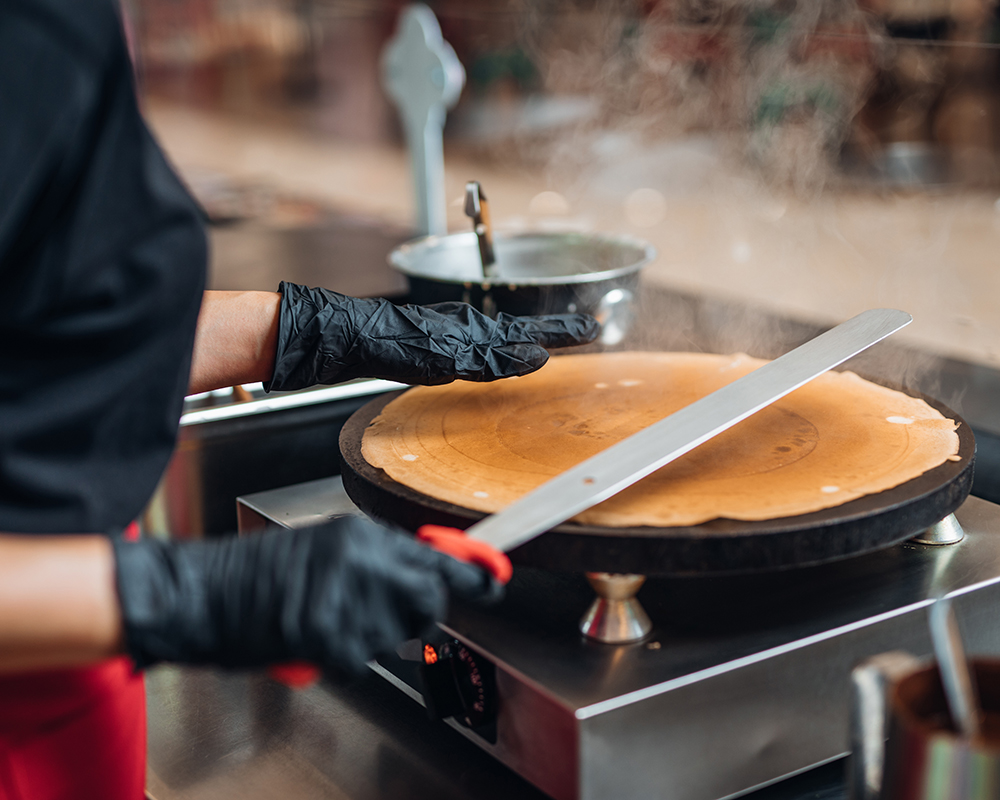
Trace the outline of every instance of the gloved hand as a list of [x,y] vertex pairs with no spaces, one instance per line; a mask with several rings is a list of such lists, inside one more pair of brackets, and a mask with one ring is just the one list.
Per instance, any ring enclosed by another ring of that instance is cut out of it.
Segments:
[[264,385],[266,390],[291,390],[319,384],[336,383],[360,377],[376,377],[414,384],[435,385],[459,380],[484,381],[530,373],[548,361],[547,347],[563,347],[587,343],[597,336],[601,327],[593,317],[580,314],[516,317],[501,313],[495,321],[463,303],[443,303],[427,306],[396,306],[387,300],[351,298],[331,291],[282,282],[278,288],[282,295],[275,367],[272,379]]
[[445,613],[449,594],[467,600],[490,602],[499,598],[501,587],[482,569],[456,560],[419,543],[408,536],[352,516],[309,529],[177,543],[148,540],[130,543],[115,539],[116,577],[127,651],[140,668],[162,661],[247,668],[300,660],[328,669],[359,673],[369,659],[421,634]]

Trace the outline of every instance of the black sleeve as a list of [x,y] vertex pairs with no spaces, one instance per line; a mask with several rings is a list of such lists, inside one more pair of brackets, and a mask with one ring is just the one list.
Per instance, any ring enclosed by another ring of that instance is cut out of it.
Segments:
[[199,210],[169,166],[140,116],[127,52],[114,0],[4,0],[0,5],[0,531],[31,532],[107,531],[120,528],[140,513],[172,451],[186,384],[207,255]]

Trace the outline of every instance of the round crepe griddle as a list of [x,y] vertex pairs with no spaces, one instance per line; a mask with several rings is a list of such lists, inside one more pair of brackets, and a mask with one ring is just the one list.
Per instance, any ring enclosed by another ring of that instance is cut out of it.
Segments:
[[[557,571],[656,574],[708,574],[741,573],[822,563],[886,548],[914,536],[956,510],[968,496],[972,484],[975,442],[971,429],[956,413],[931,398],[923,397],[927,403],[958,424],[959,447],[958,457],[894,488],[813,513],[762,521],[713,520],[695,526],[614,528],[565,523],[519,546],[509,554],[513,562]],[[425,523],[465,528],[487,515],[428,496],[391,479],[385,472],[370,465],[362,455],[362,438],[367,427],[400,392],[393,392],[370,401],[349,418],[340,435],[344,486],[350,498],[367,514],[413,531]]]

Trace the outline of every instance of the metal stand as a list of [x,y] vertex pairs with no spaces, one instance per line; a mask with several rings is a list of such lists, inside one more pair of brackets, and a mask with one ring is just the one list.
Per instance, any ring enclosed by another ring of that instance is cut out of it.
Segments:
[[644,575],[601,573],[587,573],[588,580],[598,595],[582,619],[579,626],[584,635],[597,641],[612,644],[622,644],[640,641],[650,633],[652,626],[650,619],[634,596],[646,579]]
[[954,514],[949,515],[910,540],[915,543],[929,545],[950,545],[958,543],[964,539],[965,533]]

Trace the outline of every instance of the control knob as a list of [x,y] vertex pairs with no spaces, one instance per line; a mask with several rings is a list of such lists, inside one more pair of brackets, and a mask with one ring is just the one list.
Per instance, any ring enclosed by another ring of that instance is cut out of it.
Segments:
[[424,643],[421,662],[424,700],[431,715],[437,718],[452,717],[469,728],[478,728],[495,721],[496,704],[495,666],[483,656],[456,639],[449,639],[440,644]]

